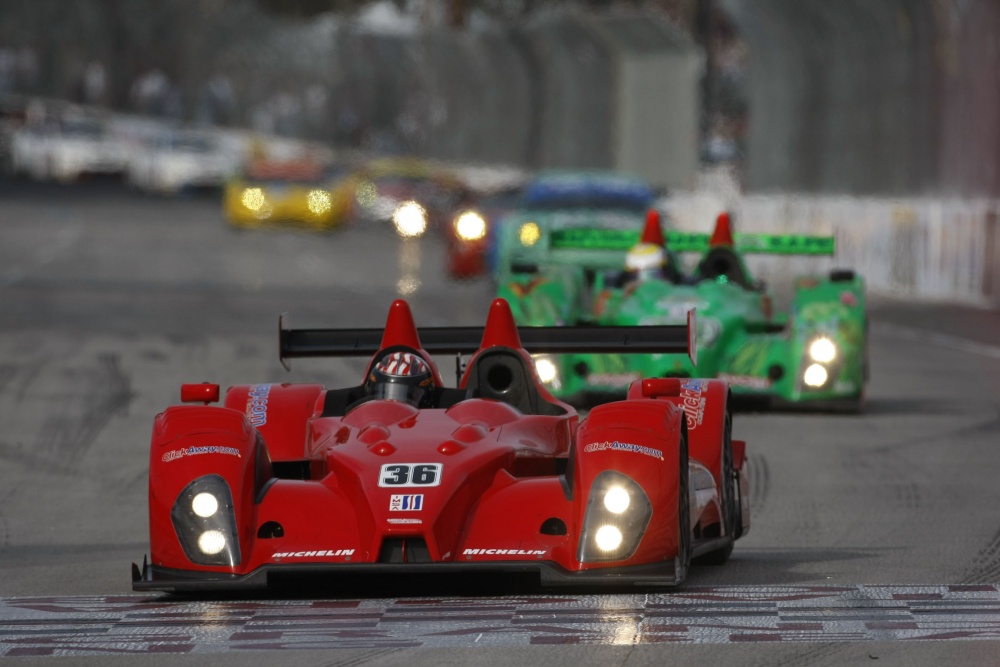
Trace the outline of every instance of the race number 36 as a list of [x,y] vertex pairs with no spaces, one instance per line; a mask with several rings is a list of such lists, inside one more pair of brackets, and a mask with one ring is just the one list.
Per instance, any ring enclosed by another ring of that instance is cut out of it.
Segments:
[[385,464],[381,466],[379,483],[379,487],[412,487],[435,486],[439,485],[444,464],[436,463],[411,463],[409,464]]

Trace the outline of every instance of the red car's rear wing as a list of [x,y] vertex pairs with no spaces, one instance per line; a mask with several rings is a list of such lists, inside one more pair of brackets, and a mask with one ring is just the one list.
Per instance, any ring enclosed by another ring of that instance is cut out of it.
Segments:
[[[695,310],[690,310],[687,325],[518,327],[518,332],[523,347],[531,353],[686,353],[696,365],[695,332]],[[279,359],[286,365],[285,360],[293,358],[318,357],[371,356],[380,349],[384,330],[380,328],[318,329],[298,329],[286,328],[286,317],[279,318]],[[484,327],[429,327],[417,329],[421,345],[428,353],[453,354],[472,354],[480,348],[484,331]]]

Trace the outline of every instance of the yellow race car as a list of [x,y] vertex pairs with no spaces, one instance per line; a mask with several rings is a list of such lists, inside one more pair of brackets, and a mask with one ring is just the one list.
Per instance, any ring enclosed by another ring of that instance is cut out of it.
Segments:
[[223,205],[225,217],[231,225],[242,228],[254,228],[279,224],[293,224],[321,231],[333,229],[349,218],[352,204],[350,195],[336,185],[342,177],[341,172],[327,168],[315,160],[255,160],[238,176],[230,180],[225,187]]

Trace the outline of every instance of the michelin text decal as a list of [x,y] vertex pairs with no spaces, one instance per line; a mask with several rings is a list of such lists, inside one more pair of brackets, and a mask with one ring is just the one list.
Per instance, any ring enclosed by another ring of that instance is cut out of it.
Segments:
[[518,555],[541,556],[546,554],[546,550],[501,549],[465,549],[462,554],[468,557],[475,555]]
[[355,549],[341,549],[337,550],[323,550],[309,551],[287,552],[277,552],[271,555],[273,559],[290,558],[334,557],[349,557],[354,553]]

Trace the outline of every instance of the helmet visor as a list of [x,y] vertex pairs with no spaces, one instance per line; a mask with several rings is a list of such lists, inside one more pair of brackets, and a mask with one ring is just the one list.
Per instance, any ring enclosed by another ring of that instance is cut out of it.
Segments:
[[418,406],[423,398],[427,390],[426,387],[409,384],[393,382],[380,382],[375,385],[372,394],[379,399],[391,400],[408,403],[414,406]]

